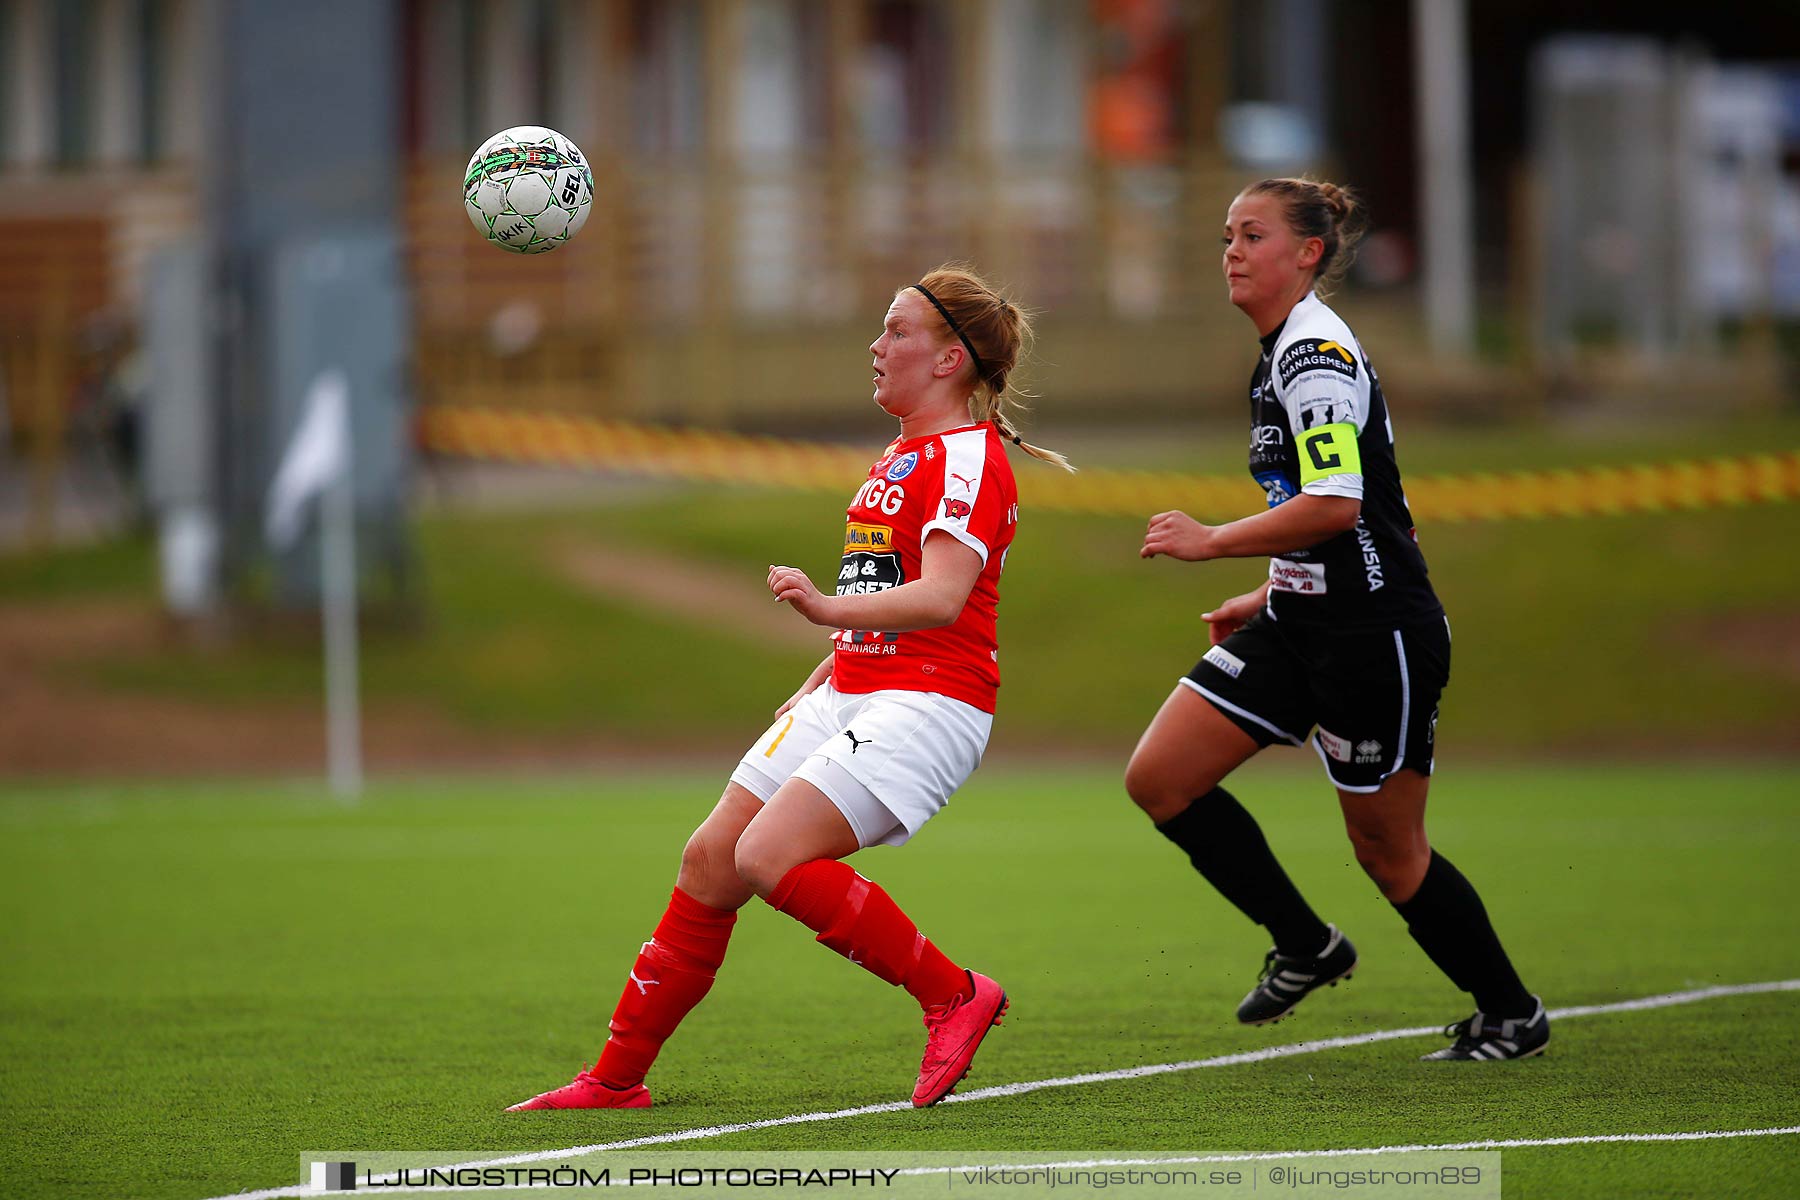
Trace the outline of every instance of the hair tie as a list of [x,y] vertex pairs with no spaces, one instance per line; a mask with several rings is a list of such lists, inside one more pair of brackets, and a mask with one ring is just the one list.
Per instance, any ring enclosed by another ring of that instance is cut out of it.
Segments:
[[978,379],[985,380],[987,374],[984,363],[970,340],[944,305],[921,283],[916,283],[907,286],[920,292],[937,310],[968,351],[976,368]]

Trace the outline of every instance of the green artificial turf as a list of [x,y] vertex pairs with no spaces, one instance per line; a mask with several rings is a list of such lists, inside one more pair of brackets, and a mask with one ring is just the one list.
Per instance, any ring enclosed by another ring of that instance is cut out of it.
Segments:
[[[9,1195],[199,1197],[294,1184],[304,1150],[543,1150],[906,1098],[923,1038],[913,1003],[814,944],[807,932],[754,901],[741,920],[717,987],[669,1045],[650,1081],[658,1103],[651,1111],[502,1115],[504,1105],[564,1081],[595,1054],[632,957],[662,911],[683,838],[710,806],[731,763],[699,772],[382,782],[352,807],[296,783],[8,784],[0,792],[0,1163]],[[1248,768],[1234,784],[1317,909],[1353,934],[1363,958],[1354,982],[1311,999],[1289,1023],[1245,1030],[1230,1019],[1267,945],[1128,804],[1113,769],[1043,771],[990,763],[911,846],[856,857],[951,955],[1002,980],[1015,1002],[964,1088],[1216,1056],[1314,1038],[1448,1023],[1471,1006],[1435,973],[1354,863],[1317,766],[1293,755]],[[1800,1125],[1800,994],[1780,992],[1558,1021],[1548,1056],[1524,1063],[1460,1067],[1416,1062],[1436,1036],[902,1112],[751,1131],[700,1143],[711,1150],[1255,1151]],[[1793,933],[1800,777],[1792,767],[1470,767],[1441,761],[1431,824],[1435,843],[1476,882],[1525,979],[1553,1008],[1800,975]],[[1549,1147],[1505,1152],[1507,1196],[1791,1195],[1800,1179],[1791,1136],[1722,1142]]]

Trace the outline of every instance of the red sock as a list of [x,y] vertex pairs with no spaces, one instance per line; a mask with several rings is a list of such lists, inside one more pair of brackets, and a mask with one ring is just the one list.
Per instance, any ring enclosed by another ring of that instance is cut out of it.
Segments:
[[737,913],[706,906],[677,888],[650,941],[643,945],[609,1025],[610,1036],[592,1073],[608,1086],[624,1089],[642,1082],[663,1044],[690,1010],[706,995],[723,960]]
[[930,943],[883,889],[841,862],[821,858],[794,868],[785,875],[767,899],[769,905],[794,918],[818,934],[817,940],[888,983],[902,986],[926,1008],[945,1004],[970,992],[968,975]]

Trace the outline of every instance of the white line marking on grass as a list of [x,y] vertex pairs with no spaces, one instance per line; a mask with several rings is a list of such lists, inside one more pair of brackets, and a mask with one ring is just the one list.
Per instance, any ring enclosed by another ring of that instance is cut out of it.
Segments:
[[[1440,1026],[1424,1026],[1313,1040],[1196,1060],[1143,1066],[988,1087],[948,1097],[943,1103],[962,1103],[1024,1094],[1041,1090],[1258,1062],[1334,1049],[1440,1033]],[[675,1131],[612,1142],[585,1145],[440,1166],[446,1169],[527,1164],[603,1152],[713,1138],[760,1129],[821,1122],[882,1113],[911,1111],[910,1102],[891,1102],[871,1105]],[[1239,1158],[1374,1154],[1418,1150],[1457,1150],[1544,1146],[1614,1141],[1677,1141],[1727,1137],[1765,1136],[1800,1133],[1800,1126],[1754,1130],[1661,1134],[1633,1134],[1320,1151],[1285,1151]],[[1800,991],[1800,978],[1738,985],[1722,985],[1610,1003],[1548,1010],[1552,1020],[1661,1008],[1732,996]],[[227,1194],[212,1200],[276,1200],[287,1197],[318,1195],[306,1185]],[[449,1190],[392,1188],[383,1190]]]

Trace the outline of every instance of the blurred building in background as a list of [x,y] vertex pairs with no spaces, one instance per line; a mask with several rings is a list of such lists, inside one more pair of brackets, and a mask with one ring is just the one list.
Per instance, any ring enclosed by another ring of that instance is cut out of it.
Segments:
[[[1621,2],[1254,0],[363,0],[351,29],[325,9],[266,0],[0,0],[0,474],[42,508],[72,431],[108,428],[123,460],[137,412],[178,402],[147,385],[139,348],[160,295],[164,326],[229,346],[175,386],[215,393],[208,424],[235,439],[217,458],[253,461],[234,503],[247,504],[269,473],[303,363],[279,380],[256,365],[278,342],[233,341],[250,321],[285,339],[262,254],[305,230],[299,206],[270,204],[260,241],[240,211],[284,153],[281,108],[340,123],[346,145],[388,147],[310,181],[328,207],[350,193],[389,210],[399,281],[395,394],[401,404],[523,405],[661,422],[784,429],[865,418],[866,344],[893,289],[944,259],[971,260],[1044,314],[1036,386],[1056,421],[1115,419],[1233,404],[1243,378],[1241,320],[1218,296],[1216,230],[1229,197],[1256,176],[1310,170],[1360,187],[1376,223],[1351,284],[1358,323],[1409,408],[1493,415],[1608,393],[1693,404],[1697,380],[1724,403],[1789,394],[1780,339],[1800,308],[1800,79],[1800,32],[1778,6],[1665,14]],[[550,124],[577,140],[597,170],[596,212],[581,236],[554,256],[515,259],[471,235],[458,195],[465,158],[492,131],[522,123]],[[1421,305],[1432,202],[1420,181],[1448,169],[1464,186],[1450,251],[1468,254],[1473,360],[1427,353]],[[1423,68],[1450,55],[1466,115],[1441,162],[1424,163]],[[156,254],[184,244],[209,254],[186,292],[157,285]],[[1448,13],[1449,48],[1420,39]],[[232,136],[259,128],[255,154]]]

